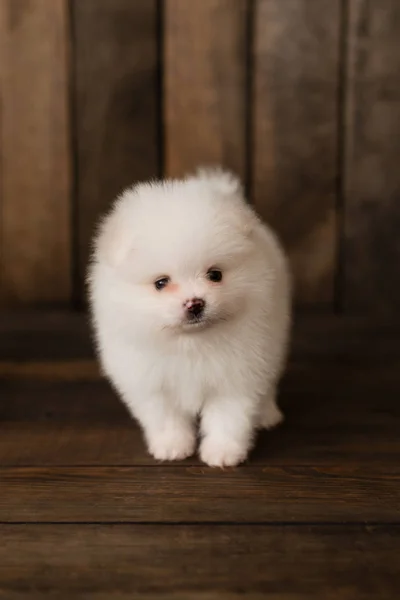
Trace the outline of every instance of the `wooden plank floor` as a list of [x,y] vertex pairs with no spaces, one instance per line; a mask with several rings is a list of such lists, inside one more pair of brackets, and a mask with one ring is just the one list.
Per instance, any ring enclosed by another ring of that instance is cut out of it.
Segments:
[[87,326],[82,316],[54,314],[2,316],[0,322],[0,598],[127,600],[131,598],[161,599],[231,600],[239,598],[285,600],[399,599],[400,587],[400,326],[323,317],[301,318],[295,328],[291,363],[281,387],[281,401],[287,420],[279,430],[261,435],[248,463],[236,469],[214,470],[202,465],[195,457],[180,463],[158,465],[147,454],[139,431],[107,383],[99,378]]

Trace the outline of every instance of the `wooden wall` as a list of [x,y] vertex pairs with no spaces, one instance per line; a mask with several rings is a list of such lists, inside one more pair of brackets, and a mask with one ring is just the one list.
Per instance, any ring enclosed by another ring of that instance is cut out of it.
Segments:
[[64,304],[78,307],[84,299],[84,277],[91,235],[97,218],[124,186],[153,176],[182,174],[201,163],[219,163],[236,171],[245,181],[249,197],[263,217],[277,229],[289,253],[295,278],[297,303],[308,308],[353,312],[394,312],[399,301],[400,217],[400,1],[391,0],[0,0],[0,302],[3,306]]

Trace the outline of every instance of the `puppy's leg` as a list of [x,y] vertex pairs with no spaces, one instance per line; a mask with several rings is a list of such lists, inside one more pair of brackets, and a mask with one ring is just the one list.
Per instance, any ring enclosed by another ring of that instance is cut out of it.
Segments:
[[273,386],[264,398],[263,398],[261,406],[260,404],[259,426],[260,428],[271,429],[279,425],[284,420],[284,416],[278,406],[276,401],[277,391],[277,386]]
[[245,460],[251,447],[253,438],[255,412],[258,404],[246,396],[223,396],[212,398],[205,405],[202,411],[201,430],[203,439],[200,448],[200,456],[202,461],[211,466],[216,467],[235,466]]
[[180,411],[171,405],[167,398],[160,394],[155,394],[143,399],[139,406],[135,406],[132,411],[142,427],[150,454],[157,460],[180,460],[186,458],[194,453],[196,440],[193,418],[191,416]]

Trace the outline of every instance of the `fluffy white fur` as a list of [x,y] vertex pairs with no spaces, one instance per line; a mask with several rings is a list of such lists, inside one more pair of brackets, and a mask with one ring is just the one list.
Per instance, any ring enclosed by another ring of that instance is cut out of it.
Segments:
[[[89,273],[90,303],[99,356],[103,370],[143,429],[149,452],[158,460],[182,459],[194,453],[196,448],[196,420],[200,417],[200,458],[209,465],[219,467],[238,465],[247,457],[258,427],[274,427],[283,419],[276,402],[277,385],[285,365],[290,327],[291,300],[290,283],[286,259],[275,235],[263,224],[245,201],[239,181],[232,174],[219,170],[203,170],[184,179],[140,184],[125,191],[117,200],[96,233],[94,251]],[[189,322],[187,308],[195,297],[205,302],[204,312],[199,319]],[[222,282],[209,281],[207,272],[212,268],[221,270]],[[155,288],[154,282],[162,277],[170,277],[168,285],[160,291]]]

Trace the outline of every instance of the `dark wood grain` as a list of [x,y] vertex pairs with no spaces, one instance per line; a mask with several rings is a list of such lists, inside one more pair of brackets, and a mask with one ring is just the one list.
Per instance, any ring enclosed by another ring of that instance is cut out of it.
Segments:
[[[188,593],[191,600],[231,600],[243,600],[243,592],[227,592],[199,591],[187,590],[184,592],[167,592],[160,590],[153,592],[135,592],[135,600],[188,600]],[[25,592],[7,592],[7,600],[24,600],[28,597],[35,600],[70,600],[71,597],[69,592],[61,592],[57,591],[54,596],[50,593],[46,592],[39,592],[35,591],[33,596],[31,591]],[[88,593],[74,590],[73,595],[74,600],[110,600],[109,593],[98,592]],[[112,600],[132,600],[132,592],[116,592],[112,591]],[[246,600],[264,600],[265,594],[258,592],[246,592],[245,596]],[[269,600],[282,600],[282,594],[268,594]],[[297,595],[284,595],[285,599],[296,600],[300,597]],[[325,597],[329,600],[336,600],[337,596]],[[358,596],[358,598],[364,599],[366,596]],[[348,596],[348,600],[353,600]]]
[[18,361],[77,360],[93,358],[94,348],[92,331],[89,325],[89,317],[86,313],[67,311],[4,311],[0,312],[0,361]]
[[[394,384],[396,369],[389,383],[376,370],[368,369],[369,379],[360,374],[359,383],[347,382],[340,369],[332,370],[329,378],[318,370],[321,381],[312,382],[312,371],[309,367],[296,376],[289,373],[281,391],[280,402],[286,416],[286,422],[276,430],[260,435],[249,461],[250,465],[334,465],[345,464],[349,457],[361,465],[397,465],[400,460],[400,410],[398,386]],[[101,382],[52,382],[0,381],[0,418],[1,424],[0,465],[50,466],[55,465],[155,465],[154,460],[147,454],[141,432],[109,385]],[[182,464],[198,464],[198,458],[194,457]]]
[[76,92],[75,96],[77,159],[79,179],[76,214],[79,246],[79,278],[82,286],[85,275],[91,237],[100,214],[106,210],[115,197],[123,188],[140,180],[158,176],[157,77],[156,0],[73,0],[75,49]]
[[2,493],[0,499],[0,521],[4,523],[27,522],[59,522],[68,523],[91,522],[219,522],[224,521],[245,523],[298,522],[400,522],[400,467],[387,465],[364,467],[348,465],[333,467],[280,466],[244,467],[222,471],[202,466],[176,467],[155,466],[151,468],[141,467],[27,467],[1,468]]
[[[276,431],[263,434],[258,440],[249,464],[282,465],[343,465],[349,455],[360,464],[397,464],[400,457],[399,353],[400,328],[394,323],[376,322],[370,319],[340,318],[314,315],[296,320],[291,360],[280,390],[280,403],[286,415],[286,423]],[[98,367],[92,359],[93,351],[85,315],[58,313],[1,315],[0,322],[0,414],[1,426],[0,465],[62,465],[155,465],[145,449],[140,431],[109,384],[99,378]],[[194,458],[184,464],[199,464]]]
[[181,176],[203,164],[220,164],[233,170],[243,178],[245,174],[246,150],[246,15],[247,0],[205,0],[193,3],[182,0],[165,0],[164,84],[165,130],[165,171],[170,176]]
[[290,364],[281,387],[280,400],[287,418],[282,428],[261,435],[247,463],[236,469],[214,470],[200,464],[196,457],[181,463],[157,464],[146,452],[141,433],[108,383],[98,377],[85,315],[19,313],[15,316],[3,314],[0,323],[0,522],[0,594],[9,600],[63,598],[98,600],[138,598],[173,600],[237,600],[244,595],[252,600],[267,596],[273,600],[398,598],[400,589],[398,570],[400,507],[400,465],[399,342],[400,330],[395,323],[351,318],[304,317],[296,322]]
[[[211,591],[203,592],[194,591],[176,592],[165,592],[161,590],[157,592],[135,592],[135,600],[187,600],[190,593],[190,600],[215,600],[216,598],[219,600],[243,600],[243,592],[217,592],[217,596],[215,592]],[[71,597],[69,592],[56,592],[55,596],[46,592],[39,592],[35,591],[33,596],[31,591],[25,592],[7,592],[7,600],[26,600],[28,594],[29,599],[40,600],[70,600]],[[109,593],[96,592],[88,594],[84,592],[74,590],[74,600],[110,600]],[[132,600],[132,593],[128,591],[126,592],[116,592],[112,591],[112,600]],[[246,600],[264,600],[265,594],[257,592],[246,592],[245,596]],[[278,594],[268,594],[269,600],[282,600],[282,595]],[[290,600],[299,598],[299,596],[287,596],[286,594],[285,599],[290,598]],[[327,600],[336,600],[337,597],[333,596]]]
[[[398,319],[382,319],[356,315],[340,316],[317,313],[295,314],[291,342],[291,353],[295,360],[310,365],[310,360],[335,366],[332,362],[333,358],[340,362],[340,368],[346,367],[346,359],[351,362],[351,366],[365,367],[366,363],[374,362],[381,367],[400,356],[400,323]],[[0,361],[14,361],[18,362],[82,360],[94,358],[94,340],[87,313],[83,312],[55,311],[35,311],[0,311]]]
[[334,297],[334,281],[336,258],[337,221],[335,192],[337,152],[337,110],[339,34],[340,26],[340,0],[255,0],[255,26],[254,59],[253,171],[252,182],[255,205],[260,214],[278,231],[290,258],[295,282],[295,294],[298,303],[312,305],[332,305]]
[[302,526],[242,526],[238,527],[182,526],[68,526],[54,525],[38,526],[1,526],[0,565],[0,591],[9,599],[8,593],[44,593],[69,592],[71,598],[81,593],[84,598],[118,598],[118,594],[150,594],[150,598],[169,593],[174,598],[192,598],[210,600],[215,598],[232,599],[232,594],[262,593],[273,600],[303,600],[310,598],[321,600],[396,599],[399,589],[398,556],[400,546],[399,527]]
[[[189,600],[234,600],[265,600],[267,594],[268,600],[305,600],[306,597],[317,598],[312,591],[312,596],[305,596],[302,592],[282,593],[278,591],[272,593],[268,592],[255,592],[247,590],[244,593],[238,585],[239,591],[210,591],[211,587],[201,586],[207,589],[207,591],[199,590],[185,589],[185,591],[166,591],[160,590],[148,592],[149,591],[140,592],[134,591],[135,596],[135,600]],[[361,592],[354,587],[350,591],[346,590],[340,590],[340,596],[334,591],[324,593],[324,599],[329,600],[354,600],[354,593],[357,593],[357,600],[369,600],[373,598],[379,599],[375,591],[371,592]],[[109,593],[100,591],[87,593],[74,590],[73,595],[74,600],[110,600]],[[53,597],[52,593],[34,591],[34,600],[70,600],[70,594],[57,591]],[[26,600],[28,594],[28,598],[33,598],[31,591],[26,592],[7,592],[7,600]],[[112,591],[112,600],[132,600],[132,592],[127,591],[123,592],[116,592]],[[396,590],[395,585],[390,587]]]
[[[292,376],[283,380],[292,387],[298,385],[303,392],[305,386],[314,391],[318,388],[320,392],[330,379],[336,391],[338,387],[350,386],[353,391],[355,386],[361,385],[365,388],[369,384],[375,388],[383,382],[396,384],[398,380],[397,372],[400,365],[400,359],[390,355],[381,357],[381,363],[376,364],[374,354],[366,356],[364,366],[359,356],[353,358],[346,354],[338,353],[336,359],[341,364],[339,372],[335,365],[327,363],[328,356],[316,358],[313,368],[304,360],[292,360],[287,367],[291,372]],[[24,381],[33,382],[37,381],[54,382],[97,382],[103,378],[98,362],[94,359],[42,361],[19,360],[0,360],[0,381],[8,382],[13,381]],[[307,386],[305,379],[307,373],[310,378],[310,382]],[[386,359],[388,363],[382,365]]]
[[400,54],[399,50],[400,6],[398,0],[353,0],[348,3],[349,34],[348,48],[345,143],[345,214],[344,267],[345,283],[343,301],[345,310],[351,312],[375,312],[396,313],[400,298],[400,286],[398,282],[398,265],[400,261],[400,246],[398,233],[400,226],[400,171],[398,167],[400,152]]
[[0,95],[1,195],[0,236],[0,303],[10,305],[29,304],[69,303],[71,294],[71,230],[70,225],[71,179],[69,96],[68,0],[33,2],[29,0],[1,0],[0,5],[0,61],[1,83]]

